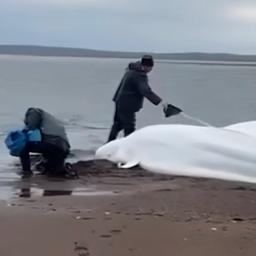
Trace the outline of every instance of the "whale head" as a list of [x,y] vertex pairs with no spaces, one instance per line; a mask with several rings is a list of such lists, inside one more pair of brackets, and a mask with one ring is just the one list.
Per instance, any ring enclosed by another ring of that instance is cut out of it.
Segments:
[[122,142],[122,138],[118,140],[112,141],[102,146],[96,151],[95,158],[99,160],[106,160],[117,163],[122,162],[123,158],[122,160],[120,156],[120,150]]
[[107,160],[114,163],[118,164],[118,167],[123,168],[130,168],[138,165],[140,163],[139,162],[130,151],[126,144],[127,138],[123,138],[108,143],[104,145],[97,150],[95,155],[95,159],[100,160]]

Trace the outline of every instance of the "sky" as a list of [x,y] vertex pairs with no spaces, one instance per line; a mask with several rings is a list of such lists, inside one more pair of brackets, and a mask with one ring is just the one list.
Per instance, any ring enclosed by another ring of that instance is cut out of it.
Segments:
[[57,46],[74,47],[107,50],[134,51],[163,52],[212,52],[250,54],[256,54],[256,0],[0,0],[0,44],[11,44]]

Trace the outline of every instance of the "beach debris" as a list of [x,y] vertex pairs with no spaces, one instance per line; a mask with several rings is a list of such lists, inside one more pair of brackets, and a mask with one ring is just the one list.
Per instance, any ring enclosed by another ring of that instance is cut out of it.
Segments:
[[232,221],[234,223],[240,222],[244,221],[244,219],[237,217],[238,218],[233,218]]
[[[154,209],[151,209],[147,211],[143,211],[142,209],[138,209],[134,214],[134,215],[139,216],[161,216],[162,214],[162,212],[155,212]],[[126,215],[128,215],[127,213]]]
[[82,210],[75,210],[71,212],[76,213],[77,213],[77,214],[82,212],[80,211]]
[[33,203],[37,201],[33,199],[32,199],[27,199],[26,202],[29,203]]
[[107,211],[106,210],[105,215],[110,215],[111,213]]
[[109,238],[113,237],[109,234],[104,234],[100,236],[103,238]]
[[89,216],[87,217],[82,217],[82,220],[91,220],[95,218]]
[[81,216],[76,216],[76,220],[80,220],[81,218]]
[[152,214],[154,215],[152,216],[161,217],[165,216],[165,212],[156,212]]
[[222,231],[227,231],[229,229],[225,226],[223,226],[222,229]]
[[173,192],[174,190],[175,189],[167,188],[163,188],[165,189],[160,189],[154,191],[156,192]]
[[237,186],[239,187],[234,187],[230,189],[233,190],[239,190],[243,191],[247,190],[247,188],[243,186]]
[[200,218],[200,217],[196,215],[192,215],[190,216],[185,219],[185,222],[189,222],[199,220]]
[[189,222],[193,221],[193,218],[191,217],[187,217],[189,218],[185,219],[185,222]]
[[218,230],[216,227],[212,227],[211,230],[214,231],[218,231]]

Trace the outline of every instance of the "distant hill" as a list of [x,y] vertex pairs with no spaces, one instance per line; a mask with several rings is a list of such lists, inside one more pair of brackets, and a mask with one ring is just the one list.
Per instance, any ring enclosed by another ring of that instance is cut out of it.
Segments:
[[[25,45],[0,45],[0,55],[18,55],[41,56],[45,56],[68,57],[87,57],[110,58],[138,58],[145,53],[141,52],[125,52],[107,51],[93,50],[78,48],[56,47],[35,46]],[[162,60],[185,61],[191,60],[192,61],[221,61],[244,62],[256,62],[256,55],[238,55],[234,54],[210,53],[202,53],[193,52],[189,53],[153,53],[152,55],[157,59]]]

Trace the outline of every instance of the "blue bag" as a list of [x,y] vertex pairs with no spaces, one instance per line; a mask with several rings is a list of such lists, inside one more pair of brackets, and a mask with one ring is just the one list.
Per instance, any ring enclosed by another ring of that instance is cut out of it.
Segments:
[[18,130],[16,131],[10,132],[6,138],[5,141],[6,146],[9,150],[10,155],[15,156],[20,156],[20,155],[22,151],[25,147],[27,142],[27,134],[22,131]]
[[40,142],[42,141],[42,137],[41,132],[39,129],[34,129],[36,130],[29,130],[27,133],[28,141],[33,142]]

